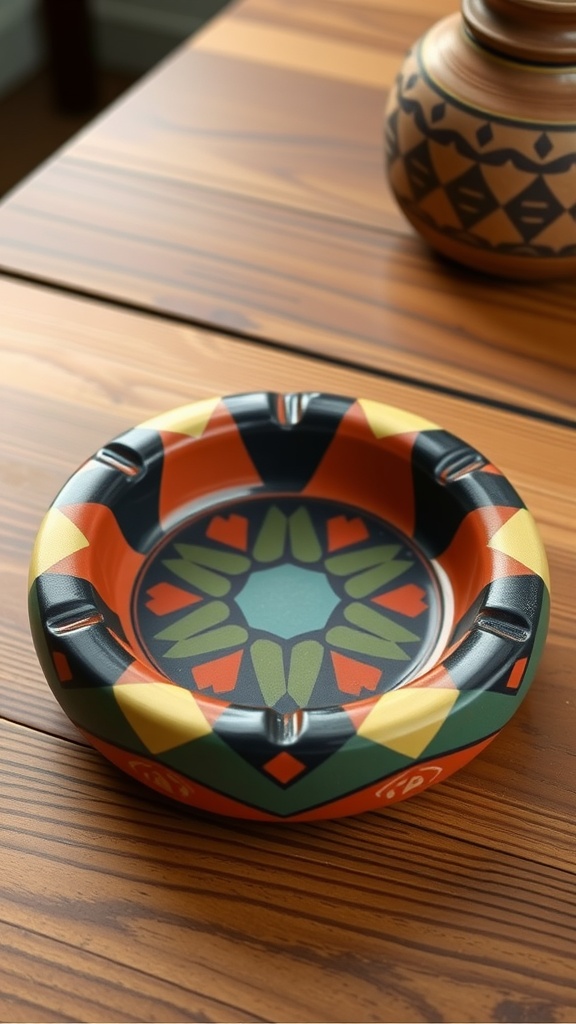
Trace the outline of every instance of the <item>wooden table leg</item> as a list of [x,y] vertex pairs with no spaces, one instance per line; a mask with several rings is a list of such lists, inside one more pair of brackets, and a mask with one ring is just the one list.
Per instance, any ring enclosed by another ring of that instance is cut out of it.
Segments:
[[54,99],[61,110],[72,113],[90,112],[96,106],[96,77],[91,20],[87,0],[41,0],[43,19],[47,45],[49,70]]

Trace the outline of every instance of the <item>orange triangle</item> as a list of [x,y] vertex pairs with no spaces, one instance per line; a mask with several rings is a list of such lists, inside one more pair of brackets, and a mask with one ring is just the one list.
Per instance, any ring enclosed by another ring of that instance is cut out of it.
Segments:
[[403,586],[373,598],[372,601],[377,604],[411,618],[418,616],[428,608],[425,590],[415,584],[407,584]]
[[192,673],[194,680],[201,690],[211,688],[216,693],[222,693],[229,692],[235,688],[242,658],[244,652],[240,650],[233,653],[194,667]]
[[170,583],[162,582],[153,586],[146,592],[147,596],[146,607],[156,615],[162,616],[181,609],[202,600],[201,597]]
[[363,689],[375,692],[383,672],[377,667],[360,662],[335,652],[331,652],[332,661],[338,687],[343,693],[350,694],[358,697]]
[[365,540],[369,535],[367,527],[360,517],[349,519],[345,515],[340,515],[329,519],[327,523],[328,549],[330,552]]
[[246,551],[248,544],[248,518],[236,514],[232,514],[227,517],[219,515],[214,517],[210,522],[206,532],[206,536],[213,540]]

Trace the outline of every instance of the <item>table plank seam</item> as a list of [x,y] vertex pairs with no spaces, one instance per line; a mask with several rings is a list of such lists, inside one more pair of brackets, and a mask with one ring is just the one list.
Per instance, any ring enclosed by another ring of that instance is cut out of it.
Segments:
[[42,728],[38,725],[20,721],[5,713],[0,713],[0,723],[4,722],[11,726],[28,731],[34,734],[69,743],[78,748],[89,751],[93,748],[78,733],[78,739],[69,735],[65,736],[51,731],[47,728]]
[[319,363],[414,387],[418,389],[467,401],[477,405],[495,409],[571,430],[576,430],[576,420],[519,404],[498,399],[390,370],[386,370],[339,356],[331,355],[296,344],[284,342],[247,331],[226,326],[216,325],[202,319],[171,312],[157,310],[150,306],[125,299],[121,300],[109,295],[16,270],[0,263],[0,277],[30,284],[37,284],[63,294],[91,300],[121,310],[146,316],[158,320],[202,329],[207,332],[250,343],[278,352],[307,358]]

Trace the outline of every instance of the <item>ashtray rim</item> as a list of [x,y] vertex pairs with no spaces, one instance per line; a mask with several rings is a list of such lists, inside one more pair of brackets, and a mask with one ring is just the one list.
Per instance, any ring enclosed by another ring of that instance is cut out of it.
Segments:
[[[55,498],[38,533],[31,563],[31,622],[34,641],[50,684],[72,720],[86,690],[66,688],[67,662],[78,658],[73,645],[80,635],[91,633],[95,640],[80,660],[87,678],[114,689],[119,700],[119,671],[128,672],[130,685],[122,686],[121,709],[131,723],[149,718],[149,732],[173,728],[182,708],[170,687],[181,685],[158,670],[120,627],[121,608],[115,607],[112,619],[90,600],[91,578],[86,579],[87,551],[97,564],[98,515],[106,526],[128,493],[135,495],[146,476],[158,471],[158,437],[162,444],[163,473],[171,452],[179,462],[203,445],[230,444],[228,433],[242,422],[243,438],[265,434],[278,438],[299,430],[299,445],[307,437],[308,447],[337,413],[339,426],[347,421],[349,452],[368,442],[378,459],[386,445],[390,458],[408,466],[423,495],[436,495],[439,512],[452,518],[463,537],[450,559],[421,550],[439,582],[444,599],[454,590],[457,608],[464,606],[484,578],[497,594],[497,602],[477,607],[463,626],[458,615],[443,632],[451,638],[423,672],[402,681],[397,688],[336,705],[299,709],[309,720],[329,717],[331,737],[354,720],[374,719],[371,730],[361,725],[361,734],[379,743],[381,697],[413,687],[430,690],[428,704],[423,697],[420,717],[414,713],[414,699],[398,698],[397,729],[411,734],[425,731],[436,714],[449,715],[456,700],[461,712],[485,693],[477,677],[490,677],[496,648],[501,640],[521,645],[539,630],[541,645],[548,620],[540,604],[531,608],[526,599],[526,579],[540,579],[547,594],[549,583],[545,554],[536,525],[511,484],[484,456],[430,421],[405,410],[371,401],[309,392],[295,395],[252,394],[210,399],[179,407],[145,422],[114,439],[80,467]],[[279,713],[267,705],[248,707],[194,690],[193,695],[198,735],[208,735],[222,704],[242,718],[242,728],[277,737],[280,748],[290,743],[289,713]],[[150,551],[164,542],[183,507],[173,503],[176,485],[173,479],[172,507],[159,508],[158,523],[146,541]],[[164,688],[170,707],[142,699],[151,683]],[[89,507],[97,524],[88,540],[81,514],[76,510]],[[469,553],[471,543],[478,565],[462,572],[462,551]],[[46,664],[48,648],[60,655],[59,664]],[[513,563],[518,576],[506,576],[506,567]],[[74,577],[73,588],[67,595],[64,580]],[[330,496],[307,494],[308,500],[323,500]],[[191,506],[187,503],[181,521],[186,523]],[[512,684],[518,689],[523,678],[518,673]],[[417,450],[416,442],[423,437],[428,445]],[[133,596],[139,575],[130,578]],[[269,486],[256,497],[274,494]],[[108,742],[100,722],[100,740]],[[78,725],[88,731],[82,714]],[[533,654],[522,664],[525,673]],[[303,489],[287,492],[297,498]],[[467,676],[476,682],[467,690]],[[142,574],[146,556],[137,573]]]

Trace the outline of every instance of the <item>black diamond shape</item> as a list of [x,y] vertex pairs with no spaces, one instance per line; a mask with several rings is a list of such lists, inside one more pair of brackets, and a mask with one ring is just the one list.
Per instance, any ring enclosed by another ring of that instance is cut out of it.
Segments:
[[398,134],[398,125],[399,111],[397,108],[387,119],[385,135],[386,155],[387,162],[390,165],[397,159],[400,154]]
[[418,80],[418,74],[414,73],[407,79],[405,85],[406,89],[410,89],[414,87]]
[[529,242],[557,219],[564,212],[564,208],[548,186],[544,178],[539,176],[526,188],[504,206],[505,211],[525,242]]
[[477,140],[480,146],[484,146],[493,140],[493,131],[491,126],[489,123],[485,123],[477,130],[476,135]]
[[544,132],[539,137],[534,144],[533,148],[541,158],[545,158],[550,153],[553,148],[553,144],[547,134]]
[[434,124],[439,121],[445,116],[446,110],[446,104],[442,102],[437,104],[432,108],[431,113],[431,119]]
[[445,188],[447,194],[462,223],[463,227],[468,229],[498,208],[499,204],[486,182],[480,168],[476,165],[449,183]]
[[425,140],[405,155],[405,168],[415,199],[420,200],[440,184],[430,156],[428,142]]

